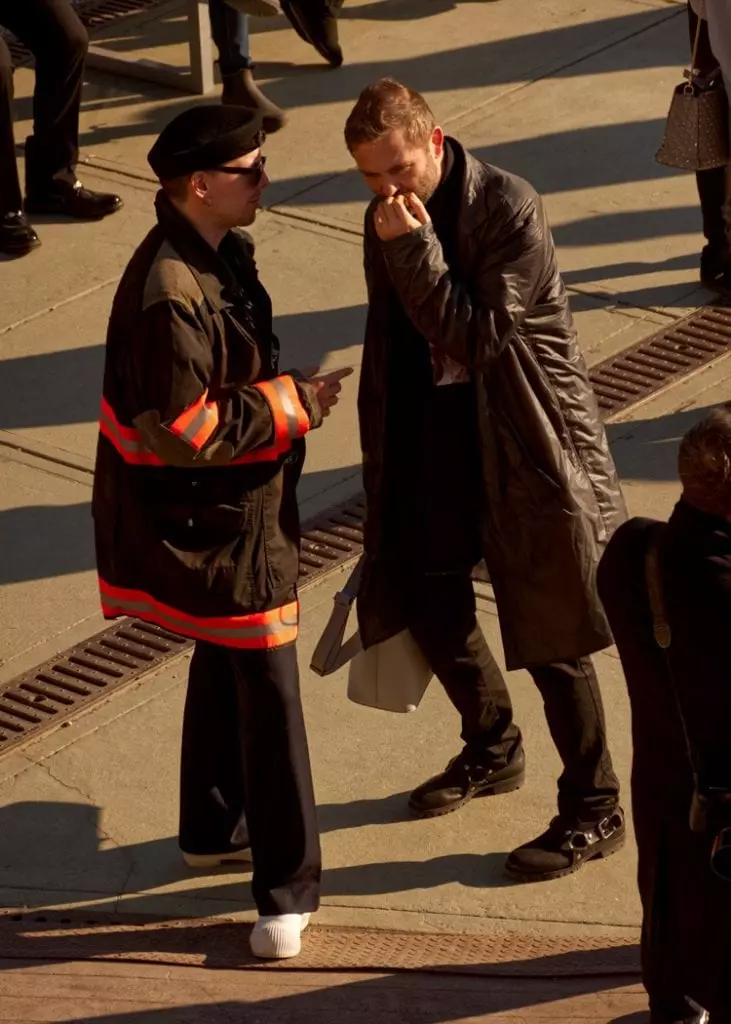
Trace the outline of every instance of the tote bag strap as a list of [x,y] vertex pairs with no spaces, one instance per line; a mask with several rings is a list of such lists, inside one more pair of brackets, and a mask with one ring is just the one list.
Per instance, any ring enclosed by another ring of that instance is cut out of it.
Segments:
[[343,644],[343,640],[353,605],[357,597],[361,580],[365,556],[362,555],[342,589],[334,596],[334,606],[330,617],[313,653],[310,666],[312,670],[321,676],[332,674],[353,658],[361,649],[360,637],[357,632]]

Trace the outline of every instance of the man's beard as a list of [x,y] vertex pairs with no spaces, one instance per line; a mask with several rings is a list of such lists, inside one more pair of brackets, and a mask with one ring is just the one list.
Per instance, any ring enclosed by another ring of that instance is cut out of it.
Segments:
[[439,163],[430,153],[429,156],[427,166],[423,175],[414,191],[418,198],[425,204],[431,199],[440,183],[441,172]]

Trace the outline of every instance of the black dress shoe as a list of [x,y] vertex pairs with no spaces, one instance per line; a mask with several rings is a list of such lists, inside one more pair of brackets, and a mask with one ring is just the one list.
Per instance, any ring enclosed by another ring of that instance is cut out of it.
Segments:
[[430,779],[415,790],[410,796],[409,807],[415,817],[425,818],[439,816],[457,810],[476,796],[489,796],[509,793],[521,787],[525,778],[525,757],[522,745],[518,746],[509,758],[494,759],[486,757],[480,760],[466,749],[450,761],[444,772]]
[[119,210],[123,204],[122,198],[114,194],[97,192],[87,189],[78,181],[73,185],[62,182],[54,183],[53,189],[45,193],[30,194],[26,198],[24,206],[26,213],[34,215],[60,215],[79,220],[98,220]]
[[7,255],[19,257],[27,254],[39,246],[41,242],[37,234],[21,211],[14,211],[4,215],[0,220],[0,252]]
[[624,814],[620,807],[597,822],[583,823],[556,817],[551,823],[547,831],[532,841],[520,847],[511,853],[506,863],[508,874],[520,881],[545,881],[559,878],[574,873],[589,861],[607,857],[621,849],[625,842],[626,834]]
[[315,5],[315,9],[310,5],[302,5],[296,0],[281,0],[282,10],[300,37],[315,48],[333,68],[341,67],[344,59],[339,43],[336,11],[338,6],[327,2]]

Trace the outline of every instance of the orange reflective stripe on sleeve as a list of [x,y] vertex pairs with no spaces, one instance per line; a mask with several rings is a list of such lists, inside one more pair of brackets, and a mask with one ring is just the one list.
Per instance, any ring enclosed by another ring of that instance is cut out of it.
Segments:
[[274,423],[274,445],[284,451],[290,446],[292,441],[303,436],[311,429],[309,416],[301,401],[293,378],[287,374],[255,385],[263,394],[271,410]]
[[159,466],[165,465],[163,460],[148,448],[138,431],[134,428],[125,426],[119,422],[112,408],[104,397],[102,399],[99,426],[100,433],[110,441],[124,461],[132,465]]
[[[273,419],[274,431],[271,442],[244,452],[226,464],[233,466],[275,461],[290,450],[293,441],[305,435],[310,428],[309,415],[299,396],[294,380],[289,374],[254,384],[266,401]],[[103,397],[99,425],[100,431],[113,445],[125,462],[140,466],[162,466],[166,464],[149,446],[139,430],[121,423],[107,400]],[[206,402],[207,391],[165,428],[199,452],[219,427],[219,408],[216,402]]]
[[179,634],[219,645],[244,649],[270,649],[294,642],[298,634],[299,604],[295,601],[268,611],[243,615],[208,617],[194,616],[164,604],[145,592],[111,585],[99,577],[99,583],[102,609],[105,617],[112,618],[124,615],[140,618]]
[[175,434],[194,448],[199,451],[210,438],[218,426],[219,420],[218,406],[216,402],[206,403],[208,391],[204,391],[200,398],[186,409],[170,424],[169,429]]

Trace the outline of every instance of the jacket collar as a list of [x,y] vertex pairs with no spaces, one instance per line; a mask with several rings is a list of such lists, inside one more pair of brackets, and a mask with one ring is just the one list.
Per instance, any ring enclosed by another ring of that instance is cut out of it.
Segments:
[[[206,299],[215,310],[231,307],[241,288],[228,264],[205,240],[186,217],[181,213],[161,189],[155,197],[155,207],[159,224],[172,246],[194,275]],[[235,236],[230,231],[225,240]]]
[[686,533],[713,535],[725,546],[731,542],[731,521],[703,511],[681,498],[676,505],[670,518],[669,525],[674,529],[679,529]]

